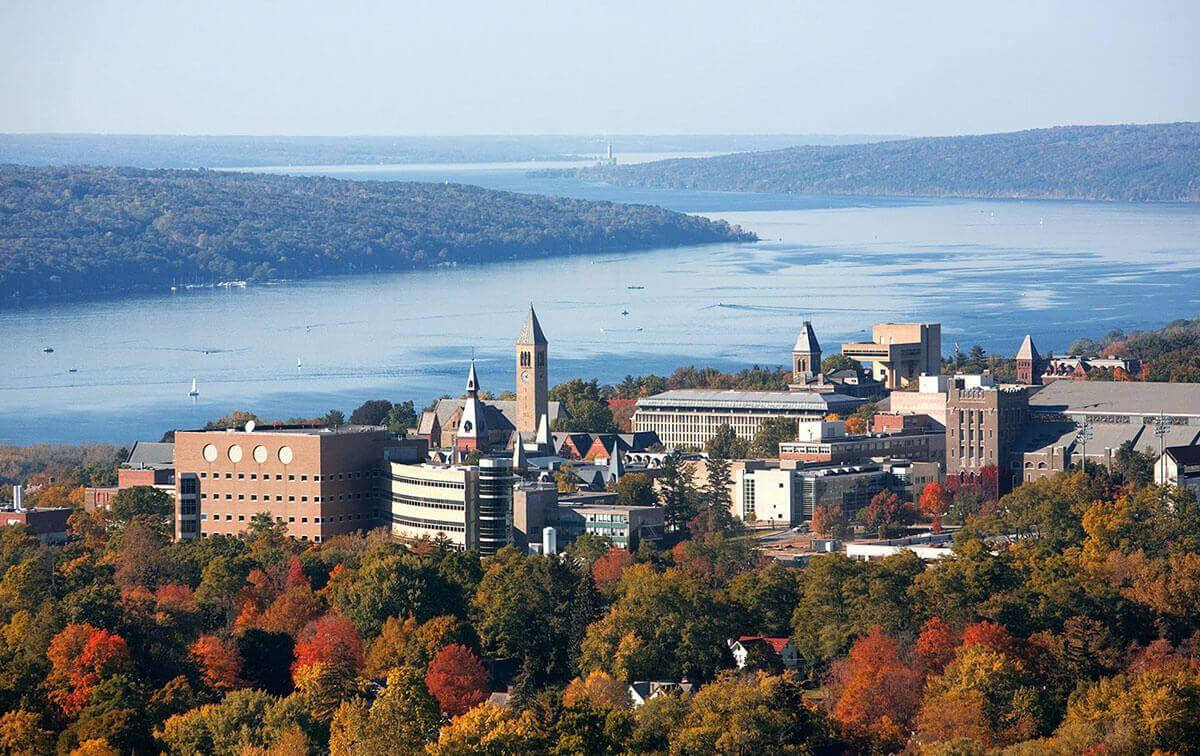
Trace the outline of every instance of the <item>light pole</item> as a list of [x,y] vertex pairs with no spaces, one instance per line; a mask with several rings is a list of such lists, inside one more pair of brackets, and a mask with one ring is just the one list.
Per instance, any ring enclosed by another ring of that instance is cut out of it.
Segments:
[[1164,440],[1169,428],[1169,424],[1164,414],[1161,411],[1155,420],[1154,435],[1158,438],[1160,457],[1159,463],[1160,467],[1160,485],[1166,486],[1166,473],[1164,447]]
[[1091,422],[1085,417],[1079,425],[1079,429],[1077,435],[1076,440],[1080,442],[1081,448],[1081,470],[1086,471],[1086,443],[1091,440],[1093,431]]

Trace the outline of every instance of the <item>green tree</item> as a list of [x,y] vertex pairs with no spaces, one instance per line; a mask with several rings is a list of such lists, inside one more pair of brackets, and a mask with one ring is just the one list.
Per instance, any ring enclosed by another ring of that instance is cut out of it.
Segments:
[[779,444],[796,440],[798,433],[796,420],[791,418],[770,418],[764,421],[755,435],[750,447],[750,452],[757,457],[768,458],[777,458],[779,454]]
[[748,444],[737,436],[733,428],[727,424],[721,424],[716,430],[705,446],[705,450],[709,456],[724,459],[744,459],[748,454]]
[[168,523],[172,519],[174,511],[173,501],[167,493],[151,486],[136,486],[118,491],[111,501],[111,512],[119,522],[130,522],[134,517],[141,516],[149,518],[151,522],[158,524]]
[[821,365],[821,371],[827,375],[842,370],[852,370],[861,379],[863,376],[863,367],[861,363],[845,355],[839,353],[828,356],[823,359]]
[[617,432],[607,400],[603,397],[597,380],[573,379],[549,389],[548,400],[560,402],[569,414],[569,418],[561,418],[555,422],[554,430],[576,432]]
[[622,506],[651,506],[657,503],[657,496],[654,490],[653,483],[649,476],[641,473],[629,473],[622,476],[618,481],[609,484],[609,490],[618,493],[618,504]]
[[383,425],[393,408],[392,402],[383,399],[367,400],[352,412],[349,422],[354,425]]
[[325,414],[322,418],[322,420],[329,428],[337,428],[345,424],[345,416],[340,410],[332,409]]
[[682,466],[678,453],[671,452],[664,456],[660,475],[657,479],[659,502],[663,508],[665,525],[669,531],[678,532],[696,515],[696,494],[692,485],[692,479],[688,469]]
[[723,458],[710,456],[705,462],[707,480],[700,496],[702,507],[701,514],[706,516],[710,527],[716,531],[726,531],[734,528],[735,520],[731,511],[732,505],[730,490],[732,486],[732,479],[729,460]]
[[390,432],[398,434],[404,434],[410,429],[417,428],[418,418],[412,400],[408,400],[393,405],[385,418],[384,423]]
[[370,704],[360,699],[343,702],[337,710],[331,723],[330,754],[370,756],[417,750],[436,740],[442,720],[438,705],[427,689],[420,670],[409,667],[400,667],[392,670],[387,677],[386,686]]

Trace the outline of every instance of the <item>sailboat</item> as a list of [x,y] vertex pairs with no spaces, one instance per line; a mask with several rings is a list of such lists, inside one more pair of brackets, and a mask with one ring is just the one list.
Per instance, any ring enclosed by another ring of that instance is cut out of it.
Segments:
[[189,390],[188,396],[195,399],[199,396],[199,392],[197,387],[197,383],[195,378],[193,378],[190,391]]
[[297,362],[297,370],[300,370],[302,367],[302,363],[300,358],[298,355]]

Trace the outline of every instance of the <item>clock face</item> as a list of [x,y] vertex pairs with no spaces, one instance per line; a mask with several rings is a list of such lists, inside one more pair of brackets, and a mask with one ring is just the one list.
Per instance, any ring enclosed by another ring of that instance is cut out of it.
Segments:
[[529,371],[526,370],[521,373],[521,380],[525,382],[529,382],[530,375]]

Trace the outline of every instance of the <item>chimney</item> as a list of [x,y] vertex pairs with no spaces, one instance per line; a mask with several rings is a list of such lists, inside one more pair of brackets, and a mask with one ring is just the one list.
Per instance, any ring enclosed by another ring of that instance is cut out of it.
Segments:
[[13,485],[13,506],[15,511],[24,511],[23,496],[23,486],[19,484]]

